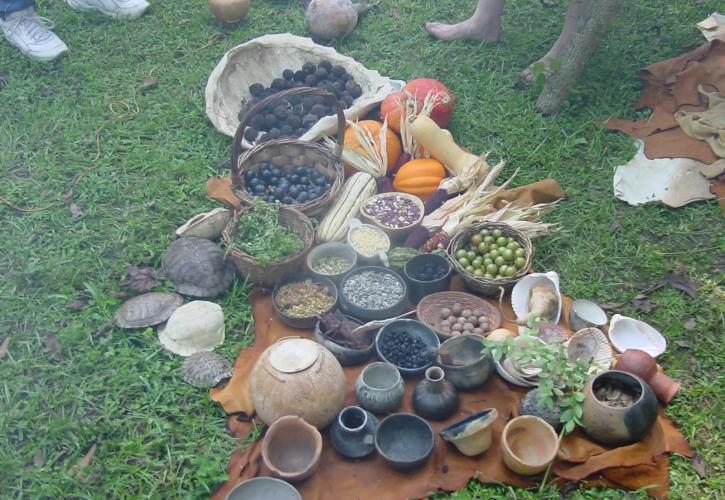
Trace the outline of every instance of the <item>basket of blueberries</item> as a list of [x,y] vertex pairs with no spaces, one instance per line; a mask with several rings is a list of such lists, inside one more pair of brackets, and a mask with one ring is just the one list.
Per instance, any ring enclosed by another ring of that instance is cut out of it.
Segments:
[[[341,104],[334,95],[320,89],[301,87],[279,92],[258,102],[241,121],[233,142],[231,164],[232,189],[243,204],[251,205],[257,199],[272,203],[277,202],[296,209],[309,216],[322,214],[340,192],[344,179],[344,174],[340,157],[342,150],[341,139],[344,135],[345,121]],[[322,144],[290,138],[282,138],[265,141],[246,151],[242,150],[241,137],[249,122],[259,112],[281,100],[303,95],[319,97],[335,109],[338,115],[338,143],[334,152]]]

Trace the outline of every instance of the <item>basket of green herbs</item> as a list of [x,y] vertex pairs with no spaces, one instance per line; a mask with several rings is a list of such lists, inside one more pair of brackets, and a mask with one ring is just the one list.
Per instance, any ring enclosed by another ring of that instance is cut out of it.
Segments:
[[276,204],[265,203],[261,201],[237,211],[224,232],[222,242],[239,271],[243,275],[252,283],[270,288],[284,275],[298,270],[314,240],[314,229],[308,217],[298,210]]

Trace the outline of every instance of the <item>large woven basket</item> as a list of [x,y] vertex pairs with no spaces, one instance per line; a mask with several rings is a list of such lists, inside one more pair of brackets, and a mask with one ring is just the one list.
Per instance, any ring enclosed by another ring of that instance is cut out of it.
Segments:
[[[470,290],[488,296],[498,296],[502,290],[509,291],[515,284],[519,280],[529,272],[533,256],[533,246],[529,237],[505,223],[484,222],[471,226],[452,238],[447,248],[447,256],[454,269],[459,273]],[[526,253],[524,266],[520,269],[513,276],[499,279],[490,279],[475,276],[460,265],[455,256],[458,250],[465,248],[471,236],[482,229],[499,229],[505,237],[511,237],[519,243]]]
[[[233,139],[231,162],[232,189],[243,204],[254,204],[254,198],[246,191],[243,173],[248,170],[257,170],[262,163],[274,160],[286,173],[290,173],[297,166],[311,166],[331,179],[332,184],[329,190],[319,197],[301,204],[286,205],[310,216],[321,215],[338,195],[344,181],[344,172],[341,161],[344,133],[346,123],[341,103],[331,93],[318,89],[306,87],[301,87],[280,92],[261,100],[253,106],[241,121]],[[276,139],[261,143],[243,152],[243,133],[254,115],[266,109],[272,108],[283,99],[301,95],[320,96],[335,108],[337,116],[337,145],[334,152],[321,144],[293,139]]]
[[297,210],[282,206],[279,210],[279,223],[295,232],[304,243],[303,249],[298,253],[271,262],[264,266],[255,258],[235,247],[230,239],[237,232],[237,223],[240,216],[254,209],[250,206],[236,211],[223,234],[222,243],[227,250],[228,254],[241,274],[254,284],[270,289],[285,275],[297,271],[304,262],[306,255],[314,242],[314,229],[311,222],[307,216]]

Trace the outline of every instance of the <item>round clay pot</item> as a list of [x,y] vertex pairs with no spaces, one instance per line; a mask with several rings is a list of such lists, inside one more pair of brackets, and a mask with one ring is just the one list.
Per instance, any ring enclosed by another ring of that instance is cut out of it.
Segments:
[[355,459],[365,457],[374,451],[374,437],[379,425],[379,420],[372,414],[360,407],[356,406],[348,406],[341,411],[337,418],[333,423],[330,430],[330,439],[335,449],[342,455],[346,457]]
[[269,427],[263,441],[262,448],[262,456],[264,463],[276,477],[292,482],[306,479],[315,472],[319,463],[322,450],[322,438],[318,429],[296,416],[286,416],[278,419]]
[[442,368],[435,366],[427,369],[425,373],[425,379],[420,382],[415,388],[413,394],[413,406],[416,413],[424,418],[431,420],[444,420],[449,417],[457,410],[459,403],[459,398],[458,393],[454,385],[449,381],[445,379],[445,373]]
[[443,342],[438,350],[437,364],[445,370],[446,378],[458,389],[464,390],[473,388],[483,384],[489,379],[495,368],[491,354],[482,354],[482,345],[483,337],[473,334],[465,334],[456,337],[450,338]]
[[653,357],[644,351],[636,349],[628,349],[617,359],[615,367],[618,370],[630,373],[639,377],[648,383],[659,400],[664,404],[669,404],[680,387],[680,383],[672,379],[658,369],[657,364]]
[[[617,370],[611,370],[602,373],[590,379],[584,388],[585,398],[583,404],[583,422],[585,432],[594,439],[605,444],[618,446],[635,442],[641,440],[651,428],[657,416],[657,400],[650,387],[640,378],[632,374]],[[617,407],[598,399],[596,392],[611,384],[615,384],[617,388],[612,391],[627,392],[633,399],[633,403],[625,407]]]
[[519,415],[532,415],[540,418],[553,427],[557,432],[561,429],[562,425],[560,421],[560,412],[558,403],[555,401],[552,408],[539,404],[539,393],[538,389],[533,389],[527,393],[522,399],[519,406]]
[[535,475],[545,470],[554,459],[557,453],[559,445],[558,436],[552,427],[543,420],[537,417],[526,415],[517,417],[508,422],[503,432],[501,445],[502,456],[507,467],[518,474],[526,476]]
[[402,377],[396,367],[389,363],[375,362],[366,366],[357,378],[355,386],[355,393],[358,401],[364,409],[377,414],[388,413],[397,409],[401,404],[405,391],[405,385]]
[[279,479],[268,477],[255,477],[239,484],[232,488],[225,497],[225,500],[257,500],[267,498],[278,500],[303,500],[298,491],[290,484]]
[[385,418],[380,424],[375,436],[375,445],[376,449],[385,462],[392,468],[402,471],[411,471],[420,467],[429,458],[433,451],[435,443],[435,436],[429,424],[424,420],[416,415],[405,413],[398,413]]
[[491,441],[491,427],[498,417],[498,411],[494,408],[489,408],[473,415],[469,416],[450,425],[439,431],[439,435],[446,441],[451,443],[463,454],[467,456],[473,456],[481,454],[489,448]]
[[327,426],[341,410],[344,404],[346,380],[341,366],[333,354],[319,344],[310,340],[299,338],[285,338],[272,345],[261,354],[252,370],[250,378],[250,389],[253,403],[257,414],[264,423],[270,425],[284,415],[296,415],[320,429]]

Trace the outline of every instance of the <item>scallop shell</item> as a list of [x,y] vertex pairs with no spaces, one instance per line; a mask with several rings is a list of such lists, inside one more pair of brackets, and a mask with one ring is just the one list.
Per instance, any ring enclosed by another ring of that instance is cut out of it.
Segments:
[[181,356],[190,356],[195,353],[203,351],[211,351],[224,342],[225,335],[224,316],[222,309],[218,304],[206,301],[192,301],[176,309],[166,323],[158,329],[159,340],[166,349]]
[[[342,65],[362,88],[363,92],[344,113],[347,120],[354,120],[365,115],[388,95],[395,90],[388,79],[383,77],[376,71],[369,70],[352,58],[340,54],[332,48],[316,44],[310,39],[285,33],[263,36],[250,40],[227,51],[209,76],[205,92],[207,116],[218,131],[233,137],[239,124],[238,113],[241,105],[246,104],[251,96],[248,91],[249,85],[259,82],[267,86],[287,68],[297,70],[307,61],[316,62],[327,59],[334,65]],[[338,129],[336,116],[327,116],[320,120],[298,140],[313,141],[323,136],[332,134]],[[243,141],[245,147],[251,146]]]
[[215,240],[219,238],[231,218],[232,213],[229,209],[223,208],[217,208],[209,212],[199,214],[193,217],[175,231],[176,236],[181,237],[198,237],[210,240]]
[[208,388],[216,386],[221,382],[231,377],[233,372],[233,367],[225,358],[220,355],[213,352],[209,352],[202,351],[193,354],[186,359],[181,367],[182,378],[189,384],[197,387]]
[[610,368],[613,358],[613,354],[611,346],[605,334],[597,328],[585,328],[578,331],[566,342],[567,348],[567,354],[570,361],[574,361],[577,359],[592,360],[592,368],[590,372],[592,375],[600,373]]
[[176,293],[161,293],[153,292],[137,296],[125,302],[114,314],[114,318],[117,326],[128,329],[142,328],[155,325],[166,321],[178,307],[182,305],[184,299]]
[[646,323],[636,319],[615,314],[610,323],[609,334],[609,338],[616,351],[623,352],[628,349],[638,349],[646,352],[653,357],[657,357],[665,351],[667,344],[666,340],[659,331]]
[[231,286],[236,273],[236,269],[232,261],[227,259],[222,249],[207,239],[195,237],[185,237],[176,240],[171,244],[162,257],[162,268],[167,277],[172,281],[177,292],[186,295],[198,297],[214,297],[225,291]]
[[511,302],[513,310],[518,319],[523,317],[529,313],[529,296],[531,288],[535,286],[544,286],[554,290],[559,299],[558,307],[558,311],[555,318],[549,318],[553,324],[558,324],[561,315],[562,305],[561,294],[559,288],[559,278],[556,272],[551,271],[546,273],[533,273],[525,276],[516,283],[511,293]]

